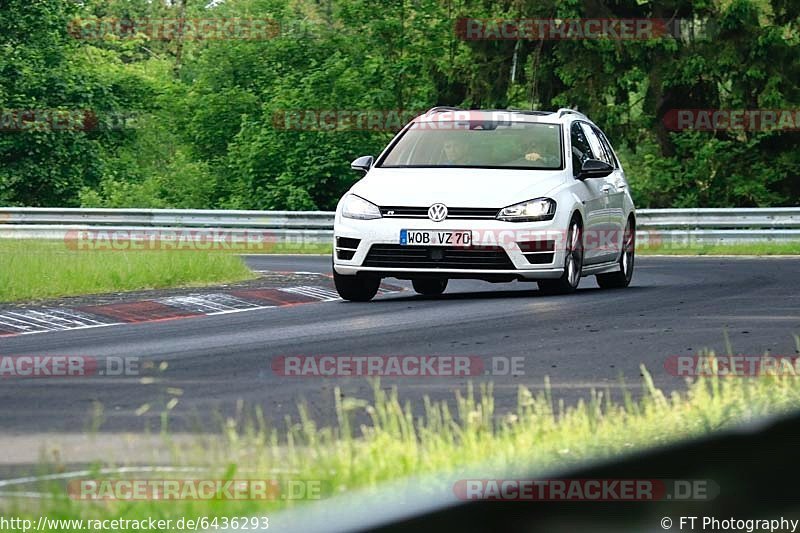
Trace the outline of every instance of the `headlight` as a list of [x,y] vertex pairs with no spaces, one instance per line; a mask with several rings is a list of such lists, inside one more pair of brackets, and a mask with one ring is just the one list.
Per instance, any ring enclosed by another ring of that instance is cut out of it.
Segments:
[[343,201],[341,215],[346,218],[365,220],[376,219],[381,218],[380,209],[374,204],[360,197],[353,194],[348,194]]
[[501,210],[497,217],[500,220],[515,222],[522,222],[550,220],[554,218],[556,210],[556,201],[546,198],[538,198],[507,207]]

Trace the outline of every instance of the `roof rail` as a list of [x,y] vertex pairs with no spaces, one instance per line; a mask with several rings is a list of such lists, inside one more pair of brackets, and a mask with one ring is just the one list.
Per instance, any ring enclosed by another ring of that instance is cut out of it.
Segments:
[[448,106],[437,106],[430,109],[425,113],[428,114],[437,113],[441,112],[460,111],[465,111],[461,108]]
[[560,118],[566,114],[575,114],[579,116],[588,120],[588,117],[579,111],[568,108],[561,108],[557,111],[559,119]]
[[558,119],[566,115],[576,115],[589,121],[589,117],[588,117],[579,111],[574,110],[567,107],[562,107],[555,113],[558,113]]
[[[494,112],[513,113],[544,116],[552,114],[553,111],[516,109],[512,108],[507,108],[505,109],[487,109],[473,110],[476,112],[481,112],[490,113]],[[462,111],[466,111],[465,109],[457,107],[445,106],[437,106],[428,110],[425,114],[429,114],[443,112]],[[558,111],[570,112],[580,114],[576,111],[570,110],[565,108]]]
[[475,110],[490,113],[512,113],[527,114],[546,115],[552,113],[547,111],[532,110],[528,110],[511,108],[499,108],[495,109],[487,109]]
[[522,110],[512,109],[511,112],[528,115],[545,116],[553,114],[551,111],[537,110]]

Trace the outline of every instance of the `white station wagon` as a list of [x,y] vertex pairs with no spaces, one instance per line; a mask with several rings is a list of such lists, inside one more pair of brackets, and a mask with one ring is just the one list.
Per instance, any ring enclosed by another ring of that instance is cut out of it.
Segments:
[[412,281],[414,289],[425,296],[443,294],[450,278],[468,278],[493,282],[534,281],[547,293],[573,293],[583,276],[595,275],[600,287],[619,288],[629,285],[634,269],[635,209],[621,164],[604,133],[584,115],[566,108],[555,112],[471,110],[437,107],[416,118],[401,130],[377,159],[367,155],[352,162],[352,168],[367,173],[341,198],[335,214],[333,271],[336,288],[343,299],[366,302],[375,296],[382,278],[391,277]]

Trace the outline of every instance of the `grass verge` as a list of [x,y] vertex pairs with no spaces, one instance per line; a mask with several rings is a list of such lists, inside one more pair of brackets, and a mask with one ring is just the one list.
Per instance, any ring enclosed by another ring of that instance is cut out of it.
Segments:
[[18,240],[0,240],[0,302],[25,301],[68,296],[185,286],[196,286],[245,280],[255,277],[239,257],[226,253],[187,251],[82,251],[71,249],[62,241]]
[[711,245],[693,244],[681,246],[677,245],[650,246],[644,245],[637,247],[637,253],[643,255],[691,255],[704,256],[737,255],[769,256],[774,255],[800,255],[800,241],[791,241],[789,242],[755,243],[739,243]]
[[[385,482],[429,474],[438,474],[430,485],[414,486],[415,491],[452,491],[451,477],[469,473],[491,478],[493,473],[513,471],[519,476],[623,454],[712,432],[746,421],[800,408],[800,380],[790,375],[751,378],[705,377],[690,383],[687,390],[666,395],[655,386],[649,374],[643,370],[643,398],[636,400],[626,395],[619,401],[611,401],[609,392],[594,392],[575,406],[566,406],[553,398],[548,386],[535,396],[527,388],[519,388],[516,411],[503,414],[495,412],[491,385],[457,394],[455,403],[425,401],[420,416],[413,416],[411,406],[402,402],[395,390],[386,391],[376,384],[372,402],[341,397],[337,389],[334,397],[339,426],[320,429],[301,406],[299,420],[287,422],[287,429],[268,429],[259,416],[226,420],[223,435],[217,445],[201,444],[195,449],[175,445],[173,465],[212,464],[190,479],[275,479],[282,488],[294,482],[317,483],[322,498],[357,489],[378,487]],[[277,497],[264,501],[78,501],[67,496],[62,483],[42,482],[34,489],[51,497],[32,500],[6,499],[4,514],[36,520],[39,516],[69,519],[164,519],[260,516],[294,505],[313,505],[313,501]],[[120,479],[100,471],[100,463],[86,479]],[[78,531],[77,526],[51,526],[52,531]],[[366,416],[367,423],[355,427],[354,415]],[[160,474],[162,478],[175,479],[176,473]],[[800,352],[800,337],[795,339]]]

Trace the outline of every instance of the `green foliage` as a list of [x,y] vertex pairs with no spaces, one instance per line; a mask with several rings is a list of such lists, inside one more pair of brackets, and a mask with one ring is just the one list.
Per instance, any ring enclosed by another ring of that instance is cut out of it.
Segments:
[[[350,159],[380,152],[392,132],[293,130],[278,126],[281,113],[319,111],[420,111],[434,105],[536,108],[577,107],[596,119],[620,151],[639,207],[794,205],[800,198],[800,135],[796,132],[668,132],[663,118],[670,109],[797,109],[800,102],[799,5],[779,0],[675,1],[667,8],[658,3],[520,1],[356,0],[228,0],[210,9],[205,1],[89,0],[82,2],[6,0],[0,18],[0,109],[86,109],[101,117],[122,113],[136,118],[123,129],[0,132],[0,204],[280,209],[332,209],[340,195],[358,178],[349,168]],[[683,20],[681,37],[636,40],[464,41],[455,33],[456,21],[460,18],[674,18]],[[280,35],[260,40],[160,38],[146,32],[77,40],[67,31],[74,18],[178,18],[182,14],[190,18],[261,18],[280,22]]]
[[675,148],[675,156],[663,158],[656,143],[640,144],[635,151],[624,148],[619,154],[627,173],[633,177],[632,182],[633,193],[640,207],[727,207],[732,205],[754,207],[776,205],[786,200],[778,190],[781,180],[793,173],[791,168],[779,162],[767,160],[764,156],[770,135],[740,141],[710,136],[704,132],[671,133],[670,138]]

